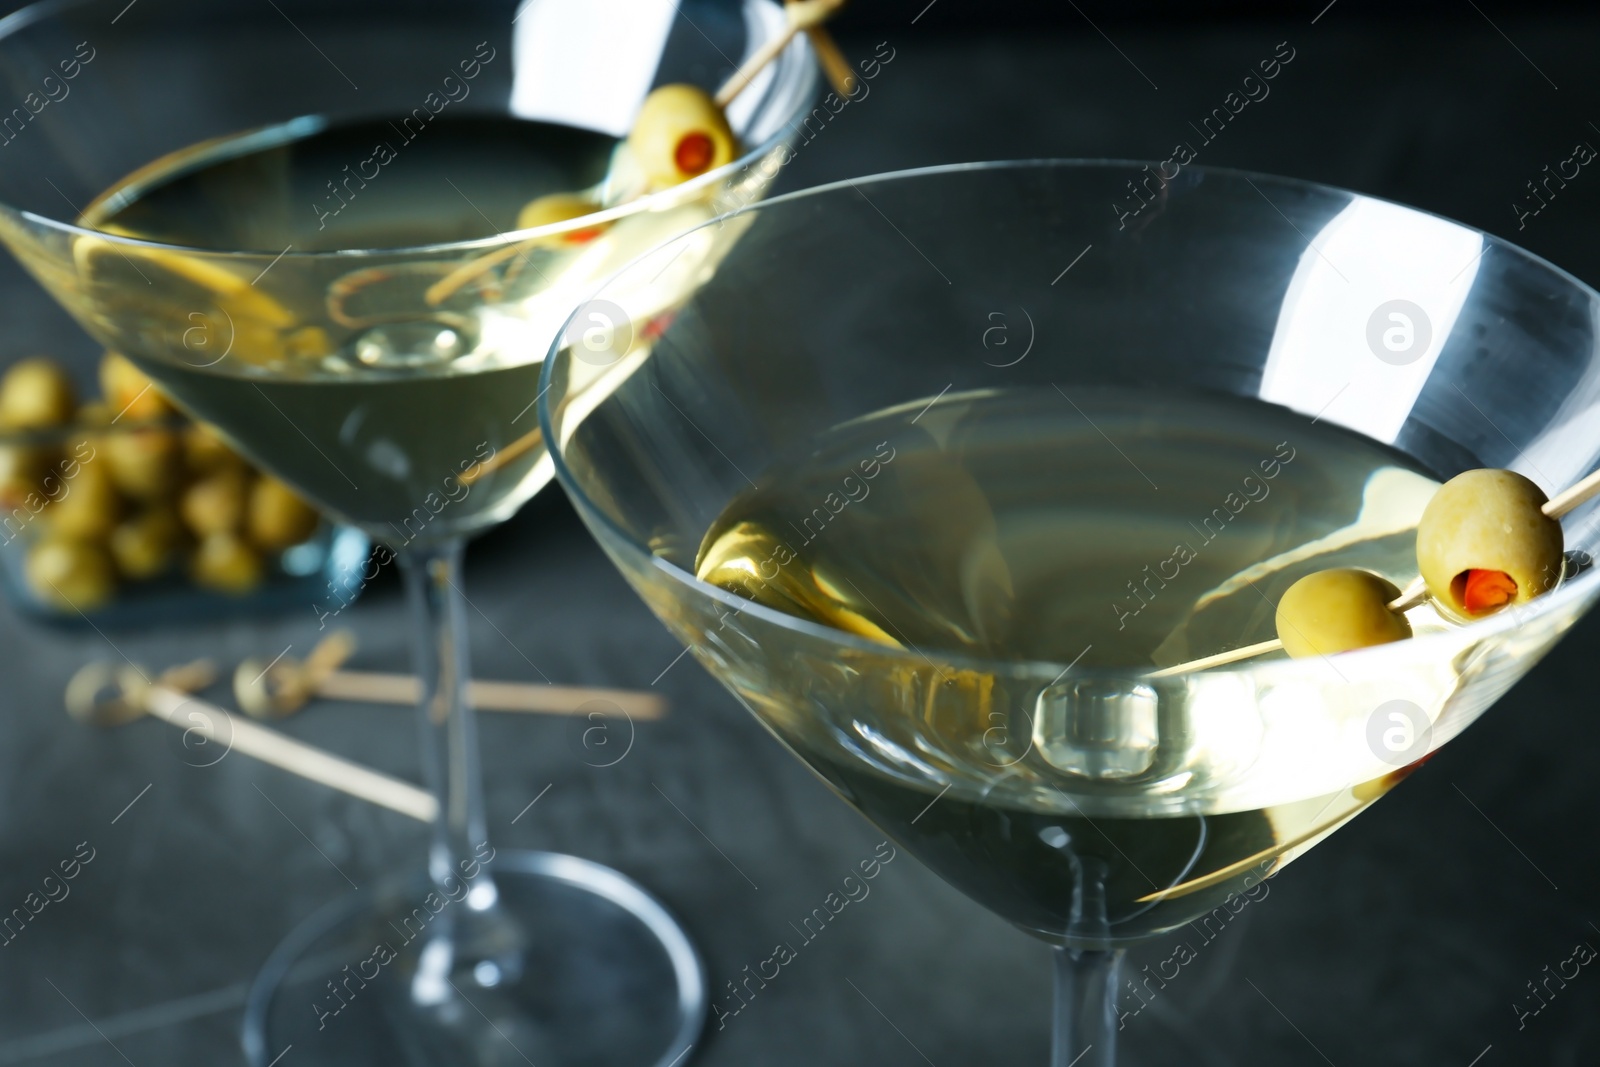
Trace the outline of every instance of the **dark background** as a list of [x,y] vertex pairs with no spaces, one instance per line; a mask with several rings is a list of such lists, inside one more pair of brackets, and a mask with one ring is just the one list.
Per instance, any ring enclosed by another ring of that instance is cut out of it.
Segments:
[[[1271,89],[1203,150],[1200,162],[1289,174],[1415,204],[1513,239],[1592,283],[1600,283],[1600,175],[1584,171],[1520,232],[1511,204],[1579,141],[1600,145],[1600,15],[1487,0],[1383,6],[1344,0],[1275,5],[861,0],[840,22],[840,39],[855,58],[886,41],[896,54],[864,99],[846,108],[783,174],[786,189],[889,169],[984,159],[1055,156],[1160,158],[1282,41],[1296,52]],[[1126,1064],[1589,1065],[1600,1059],[1600,976],[1589,966],[1518,1029],[1528,983],[1600,936],[1594,770],[1600,724],[1591,682],[1600,619],[1583,624],[1491,713],[1375,809],[1292,866],[1125,1029]],[[203,654],[225,661],[311,647],[318,634],[310,612],[273,620],[127,634],[61,633],[0,613],[0,912],[18,904],[82,840],[98,850],[72,891],[0,950],[0,1065],[233,1064],[244,983],[287,929],[327,900],[420,858],[422,827],[235,755],[210,768],[190,767],[175,730],[151,721],[97,735],[66,720],[59,692],[78,663],[119,650],[158,667]],[[647,883],[682,917],[706,955],[714,987],[761,958],[880,841],[687,658],[664,672],[680,651],[615,575],[553,487],[470,552],[467,591],[478,676],[659,688],[674,702],[669,719],[639,726],[628,757],[606,770],[587,766],[578,723],[494,715],[483,724],[493,835],[500,846],[561,849],[611,864]],[[713,1064],[1044,1064],[1048,1038],[1049,952],[978,909],[905,856],[720,1033],[712,1033],[695,1062]],[[284,730],[400,776],[419,775],[406,711],[324,705]],[[7,260],[0,264],[0,358],[86,347],[75,326]],[[396,584],[384,577],[343,618],[361,637],[360,667],[403,670],[408,638]],[[1161,943],[1132,954],[1131,971],[1170,955]],[[537,808],[511,822],[549,784]]]

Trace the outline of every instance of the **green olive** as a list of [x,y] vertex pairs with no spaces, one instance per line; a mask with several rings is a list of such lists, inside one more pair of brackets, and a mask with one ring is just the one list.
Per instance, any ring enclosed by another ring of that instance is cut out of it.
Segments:
[[778,566],[770,579],[763,576],[765,564],[784,558],[779,552],[788,549],[784,541],[763,524],[746,520],[708,534],[699,549],[695,577],[771,608],[806,619],[820,620],[838,629],[893,647],[901,647],[898,640],[845,601],[836,588],[815,566]]
[[225,467],[193,483],[182,495],[179,502],[179,512],[186,526],[198,537],[219,533],[232,533],[240,530],[244,518],[248,489],[248,478],[242,468]]
[[29,587],[41,600],[62,610],[88,612],[106,603],[115,592],[116,580],[111,560],[103,548],[91,543],[65,538],[52,537],[40,541],[29,550],[24,566],[25,578]]
[[155,506],[124,521],[115,528],[110,537],[109,546],[119,572],[128,579],[139,580],[155,577],[168,568],[182,540],[182,529],[174,512],[167,506]]
[[29,446],[17,445],[0,445],[0,509],[7,511],[23,505],[29,495],[37,492],[42,474],[47,464],[43,450]]
[[91,427],[102,427],[109,426],[117,414],[106,401],[100,400],[92,400],[84,402],[78,409],[75,416],[75,422],[80,425]]
[[1522,604],[1556,586],[1563,571],[1563,537],[1560,522],[1542,513],[1547,496],[1531,480],[1508,470],[1478,469],[1461,473],[1441,486],[1424,509],[1417,531],[1418,568],[1432,596],[1450,612],[1463,617],[1480,617],[1508,604]]
[[316,530],[319,520],[318,513],[285,484],[274,478],[263,476],[251,488],[247,509],[247,526],[251,541],[265,551],[278,551],[306,541]]
[[100,541],[107,537],[120,518],[121,504],[103,459],[97,457],[78,464],[75,472],[69,477],[61,477],[52,501],[44,513],[53,535],[83,541]]
[[118,418],[133,421],[155,419],[172,413],[174,408],[154,382],[125,357],[113,351],[107,351],[102,359],[99,370],[100,384],[106,403]]
[[174,432],[162,429],[142,429],[130,431],[107,433],[100,438],[100,452],[114,485],[122,494],[135,500],[148,501],[169,497],[175,492],[181,471],[181,446]]
[[75,416],[73,428],[67,437],[61,450],[61,463],[57,469],[75,478],[78,464],[100,461],[107,436],[100,428],[109,427],[115,414],[108,405],[100,401],[89,401],[80,406]]
[[[587,197],[568,193],[555,193],[536,198],[524,205],[518,216],[516,225],[519,230],[536,228],[577,219],[601,210],[601,206]],[[546,242],[552,244],[582,244],[598,234],[598,228],[584,227],[551,235]]]
[[75,390],[69,377],[61,366],[49,358],[35,357],[20,361],[10,367],[0,380],[0,427],[11,430],[39,429],[60,425],[70,421],[76,407]]
[[643,103],[628,138],[629,147],[646,179],[653,188],[671,187],[731,162],[737,157],[738,144],[722,110],[702,88],[685,84],[669,84],[653,90]]
[[1352,568],[1337,568],[1311,573],[1292,584],[1281,597],[1276,611],[1276,630],[1289,656],[1297,658],[1331,654],[1410,638],[1412,631],[1407,619],[1387,606],[1401,595],[1396,585],[1371,572]]
[[185,464],[190,473],[201,476],[213,473],[225,467],[243,469],[244,462],[220,436],[216,430],[202,423],[197,423],[183,430],[183,443]]
[[247,594],[262,582],[264,567],[261,556],[241,538],[230,532],[219,532],[203,537],[190,562],[190,574],[198,585],[235,595]]

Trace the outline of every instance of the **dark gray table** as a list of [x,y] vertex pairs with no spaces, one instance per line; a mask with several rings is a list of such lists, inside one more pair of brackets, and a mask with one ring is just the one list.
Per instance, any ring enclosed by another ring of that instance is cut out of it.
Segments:
[[[1600,176],[1584,172],[1519,234],[1511,203],[1578,140],[1600,143],[1595,19],[1527,19],[1464,4],[1458,15],[1375,25],[1318,2],[1271,22],[1167,30],[1101,22],[1110,39],[1083,24],[1066,33],[952,34],[918,1],[898,24],[846,43],[859,56],[886,39],[896,55],[870,89],[803,148],[783,178],[788,187],[919,164],[1024,156],[1161,156],[1283,40],[1296,52],[1271,89],[1204,149],[1201,161],[1296,174],[1418,204],[1518,239],[1591,281],[1600,281]],[[1600,946],[1593,769],[1600,731],[1588,669],[1600,628],[1586,623],[1484,720],[1375,809],[1285,872],[1135,1018],[1124,1031],[1128,1064],[1593,1064],[1600,1056],[1600,976],[1585,968],[1519,1029],[1514,1006],[1582,940]],[[0,1065],[238,1064],[236,1032],[245,983],[282,934],[321,904],[420,857],[422,827],[236,755],[196,768],[173,729],[150,721],[104,734],[76,727],[61,713],[60,689],[79,662],[117,653],[157,666],[203,654],[229,662],[316,641],[312,611],[249,624],[102,635],[48,631],[0,614],[0,914],[18,905],[84,841],[95,853],[62,899],[0,947]],[[575,723],[489,715],[483,725],[493,833],[501,846],[561,849],[614,865],[656,889],[698,938],[717,986],[760,958],[882,838],[787,756],[688,658],[664,672],[679,651],[593,547],[555,489],[473,548],[467,573],[478,675],[643,687],[654,684],[674,702],[669,719],[640,726],[630,754],[610,769],[588,767]],[[1048,954],[903,857],[703,1048],[703,1064],[1043,1064],[1047,1046]],[[406,778],[418,773],[407,711],[325,705],[283,726],[292,734]],[[0,265],[3,356],[86,346],[74,327],[7,262]],[[408,637],[396,583],[382,578],[343,618],[362,639],[359,666],[403,670]],[[1133,970],[1170,954],[1160,943],[1134,955]]]

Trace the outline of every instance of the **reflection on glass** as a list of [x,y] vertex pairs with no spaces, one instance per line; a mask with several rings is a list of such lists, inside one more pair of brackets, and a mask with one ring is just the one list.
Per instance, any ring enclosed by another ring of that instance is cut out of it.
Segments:
[[1477,275],[1484,246],[1482,235],[1452,222],[1383,201],[1359,198],[1340,211],[1320,230],[1307,231],[1309,242],[1291,277],[1262,374],[1261,398],[1354,430],[1380,441],[1393,443],[1446,344]]

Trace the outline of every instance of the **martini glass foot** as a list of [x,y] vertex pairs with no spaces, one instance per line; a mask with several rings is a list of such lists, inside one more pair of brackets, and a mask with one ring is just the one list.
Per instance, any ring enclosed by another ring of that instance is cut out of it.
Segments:
[[417,1003],[418,973],[428,971],[429,930],[447,910],[470,905],[441,899],[424,876],[352,894],[316,913],[281,942],[255,981],[246,1004],[242,1043],[251,1067],[267,1067],[288,1052],[298,1066],[338,1064],[342,1067],[545,1064],[662,1067],[682,1063],[698,1038],[706,1010],[705,976],[698,953],[674,917],[636,882],[609,868],[565,854],[505,852],[497,856],[494,871],[500,906],[517,924],[522,945],[513,958],[482,962],[448,980],[448,993],[425,1007]]

